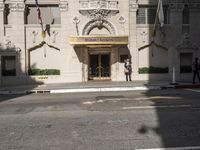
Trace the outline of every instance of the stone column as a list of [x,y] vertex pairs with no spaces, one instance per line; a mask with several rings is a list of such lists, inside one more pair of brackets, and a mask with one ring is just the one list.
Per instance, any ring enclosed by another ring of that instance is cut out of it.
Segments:
[[170,41],[170,45],[171,47],[169,48],[168,55],[171,58],[167,59],[172,61],[169,62],[169,74],[171,78],[173,75],[173,67],[175,70],[175,74],[176,80],[180,80],[180,54],[176,47],[182,40],[182,11],[184,7],[184,4],[178,4],[174,3],[173,5],[169,5],[170,13],[169,15],[170,19],[170,28],[171,32],[169,34]]
[[0,1],[0,40],[4,35],[4,9],[5,7],[3,1]]
[[134,80],[138,80],[138,70],[139,62],[138,57],[139,59],[138,55],[137,42],[136,38],[137,40],[137,29],[136,18],[136,14],[138,7],[137,0],[131,0],[130,3],[129,12],[130,10],[129,14],[130,12],[129,19],[129,47],[130,53],[132,58],[131,59],[133,72],[132,75],[132,79]]
[[110,55],[111,62],[110,60],[111,64],[111,80],[113,81],[117,81],[117,76],[118,72],[117,67],[117,55],[118,57],[117,51],[117,47],[112,47],[111,50],[111,55],[110,53],[111,57]]
[[68,24],[67,26],[69,17],[68,14],[68,2],[65,0],[60,0],[60,4],[59,4],[61,16],[61,30],[59,30],[63,32],[60,33],[61,39],[60,39],[61,41],[60,46],[61,50],[60,52],[62,56],[62,62],[64,62],[62,66],[61,67],[61,76],[66,76],[68,72],[69,69],[67,67],[67,60],[70,58],[69,47],[66,46],[67,41],[68,39],[67,34]]
[[2,70],[1,57],[1,53],[0,55],[0,88],[2,85]]
[[10,15],[11,15],[10,19],[10,24],[12,27],[12,34],[9,36],[11,36],[11,40],[17,48],[19,50],[20,48],[20,54],[19,52],[20,57],[19,57],[20,59],[17,65],[22,66],[20,67],[16,67],[21,69],[17,69],[17,74],[18,76],[22,76],[26,75],[26,59],[25,40],[25,34],[24,19],[24,15],[25,5],[23,0],[11,0],[9,5],[10,9]]
[[[0,3],[0,38],[1,40],[4,35],[4,5],[3,0],[1,0]],[[1,58],[1,53],[0,55],[0,87],[2,84],[2,73]]]
[[82,75],[83,73],[83,79],[82,80],[83,82],[87,82],[88,80],[88,72],[89,74],[88,70],[89,72],[88,67],[88,51],[86,47],[83,47],[79,49],[82,51],[82,60],[83,70]]

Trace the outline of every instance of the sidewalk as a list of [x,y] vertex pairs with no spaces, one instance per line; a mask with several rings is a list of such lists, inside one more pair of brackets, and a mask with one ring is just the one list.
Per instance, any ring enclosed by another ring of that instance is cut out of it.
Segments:
[[121,82],[113,81],[90,81],[90,82],[70,83],[57,83],[53,84],[33,85],[24,85],[12,86],[0,87],[0,94],[20,94],[41,93],[70,93],[91,92],[100,92],[125,91],[146,90],[157,90],[169,88],[200,88],[200,84],[182,83],[177,84],[179,85],[171,85],[169,82],[165,81],[156,81],[152,82],[144,81]]

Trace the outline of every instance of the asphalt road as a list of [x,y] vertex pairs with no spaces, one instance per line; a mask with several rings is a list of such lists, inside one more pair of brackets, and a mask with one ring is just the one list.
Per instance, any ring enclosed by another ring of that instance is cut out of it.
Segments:
[[196,147],[200,146],[200,89],[185,89],[177,90],[171,89],[169,90],[141,91],[127,92],[84,93],[68,94],[42,94],[20,95],[0,95],[0,150],[128,150],[154,148],[185,147]]

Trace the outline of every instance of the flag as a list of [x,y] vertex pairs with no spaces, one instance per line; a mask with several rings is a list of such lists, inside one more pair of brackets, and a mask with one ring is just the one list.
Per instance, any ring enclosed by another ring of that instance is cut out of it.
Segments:
[[51,36],[50,31],[50,24],[46,24],[45,33],[46,31],[48,35]]
[[164,25],[164,16],[163,7],[162,0],[159,0],[158,9],[157,10],[159,22],[161,27],[165,26]]
[[163,7],[162,0],[159,0],[158,3],[156,14],[156,16],[154,25],[153,34],[153,38],[156,34],[156,30],[157,18],[160,24],[161,29],[164,25],[164,16]]
[[37,12],[39,22],[42,28],[42,32],[43,30],[43,24],[42,20],[41,13],[38,3],[38,0],[35,0]]

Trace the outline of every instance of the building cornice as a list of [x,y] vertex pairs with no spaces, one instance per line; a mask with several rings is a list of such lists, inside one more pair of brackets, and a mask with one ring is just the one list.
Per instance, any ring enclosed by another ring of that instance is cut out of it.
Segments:
[[12,12],[24,12],[25,8],[25,4],[24,3],[20,3],[14,2],[16,3],[11,3],[10,2],[9,7]]
[[129,7],[130,12],[136,12],[138,8],[138,4],[130,4]]
[[60,6],[60,11],[64,12],[67,11],[68,11],[68,1],[60,1],[59,8]]
[[194,11],[195,10],[199,11],[200,9],[200,2],[196,3],[198,2],[173,2],[169,3],[169,9],[172,11],[183,11],[185,3],[186,4],[188,5],[190,10]]

